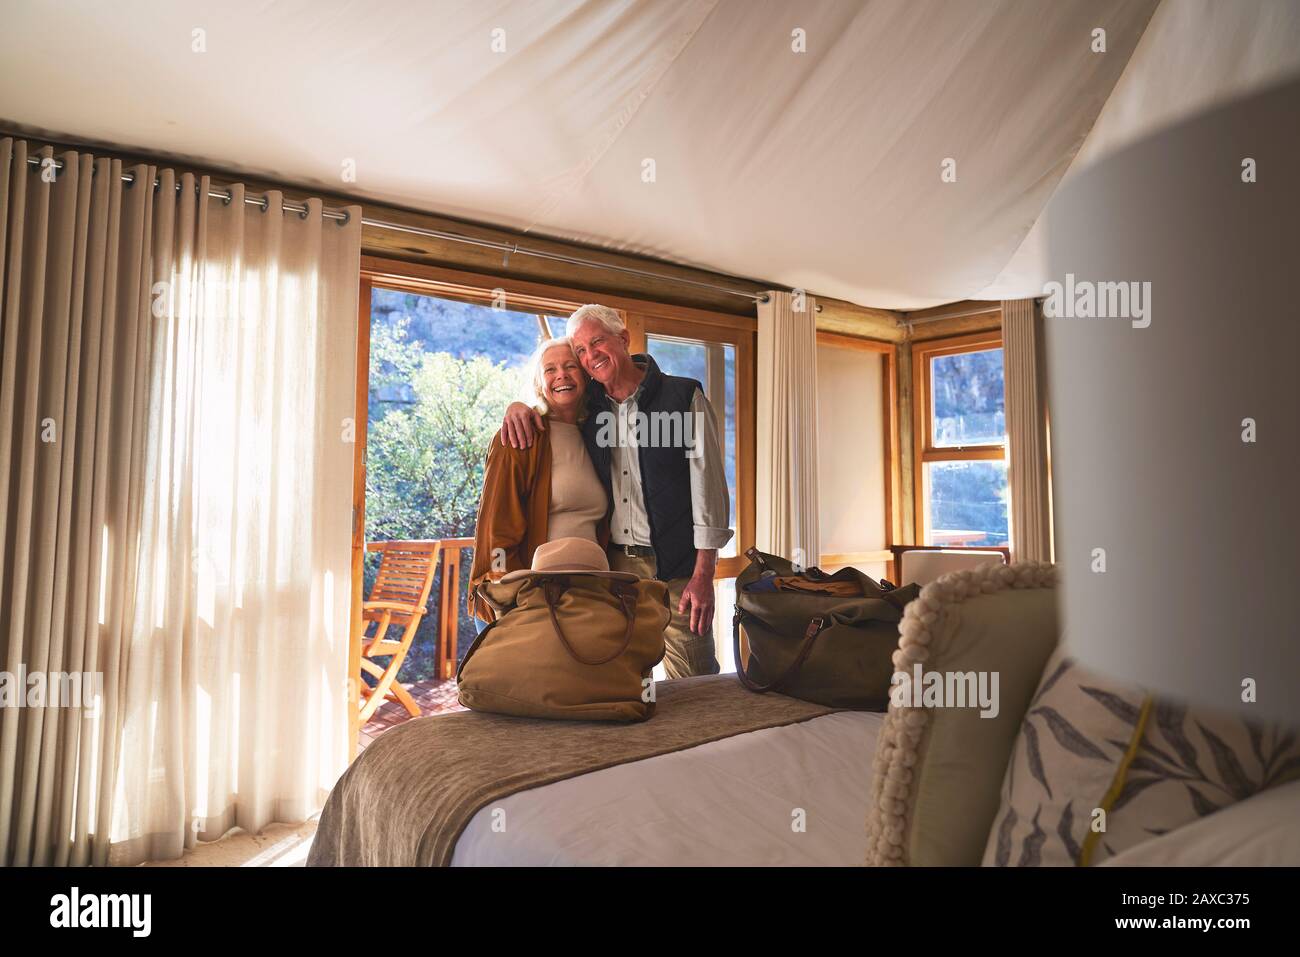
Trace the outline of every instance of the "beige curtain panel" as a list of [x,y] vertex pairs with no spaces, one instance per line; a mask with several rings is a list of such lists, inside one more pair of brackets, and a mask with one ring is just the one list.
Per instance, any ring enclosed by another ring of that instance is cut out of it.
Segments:
[[[5,138],[0,145],[0,666],[26,696],[0,707],[0,865],[130,864],[173,856],[236,825],[255,831],[271,821],[299,821],[312,814],[346,762],[350,514],[360,209],[343,225],[322,219],[320,201],[308,200],[306,215],[282,212],[280,194],[268,193],[265,208],[247,205],[238,185],[229,204],[208,197],[209,181],[139,164],[126,184],[121,162],[70,152],[32,168],[26,143]],[[51,690],[43,703],[31,697],[34,674]],[[55,699],[81,675],[85,691]]]
[[1043,317],[1033,299],[1007,300],[1002,303],[1006,424],[1008,437],[1008,480],[1010,495],[1010,523],[1012,558],[1016,561],[1051,561],[1052,543],[1049,479],[1049,460]]
[[805,294],[770,291],[768,301],[758,303],[757,408],[756,547],[809,567],[819,562],[819,545],[817,358],[815,323],[816,306],[814,298]]

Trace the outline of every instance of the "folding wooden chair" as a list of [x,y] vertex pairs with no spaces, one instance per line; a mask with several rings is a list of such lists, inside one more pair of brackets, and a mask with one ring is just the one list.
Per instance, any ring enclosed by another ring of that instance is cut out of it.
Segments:
[[[361,669],[378,680],[372,688],[360,680],[360,723],[364,724],[385,699],[400,702],[412,716],[419,716],[421,710],[409,693],[396,679],[425,612],[441,549],[440,540],[425,541],[394,541],[367,543],[367,549],[381,553],[381,564],[369,600],[363,602],[361,633],[356,637],[362,644]],[[390,626],[405,626],[399,640],[389,640],[386,636]],[[392,656],[385,668],[371,658]],[[373,636],[364,633],[370,622],[377,623]]]

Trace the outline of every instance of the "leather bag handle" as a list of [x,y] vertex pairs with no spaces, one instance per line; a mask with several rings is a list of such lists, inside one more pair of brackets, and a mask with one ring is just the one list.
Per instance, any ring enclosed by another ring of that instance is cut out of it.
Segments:
[[834,622],[829,616],[815,616],[810,620],[800,647],[793,662],[776,680],[766,685],[760,685],[749,678],[741,662],[739,635],[740,625],[740,612],[738,608],[733,623],[733,650],[737,676],[743,686],[752,692],[763,693],[777,691],[795,676],[807,658],[820,634]]
[[590,666],[598,666],[609,662],[625,653],[631,642],[635,620],[635,594],[625,583],[611,582],[612,587],[619,597],[623,613],[627,623],[621,646],[603,658],[592,660],[586,659],[579,655],[567,639],[557,617],[556,603],[567,587],[568,582],[562,585],[553,580],[547,580],[542,587],[552,624],[556,635],[570,656],[578,663]]
[[[457,667],[456,676],[456,682],[460,682],[462,673],[466,664],[482,644],[484,639],[495,625],[495,621],[487,624],[484,630],[476,635],[469,648]],[[475,589],[477,595],[478,588]]]

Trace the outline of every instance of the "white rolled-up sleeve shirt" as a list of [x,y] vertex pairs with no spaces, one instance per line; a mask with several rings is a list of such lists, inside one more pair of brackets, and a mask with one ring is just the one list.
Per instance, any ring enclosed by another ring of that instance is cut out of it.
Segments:
[[[727,544],[734,534],[730,527],[730,502],[717,418],[711,405],[701,389],[695,389],[690,408],[694,429],[692,450],[699,453],[689,459],[694,547],[698,549],[719,549]],[[611,452],[611,488],[614,500],[611,521],[611,541],[617,544],[651,546],[650,526],[644,500],[642,479],[634,424],[642,389],[638,388],[634,394],[621,402],[609,397],[609,402],[618,420],[618,434],[627,440],[614,442]]]

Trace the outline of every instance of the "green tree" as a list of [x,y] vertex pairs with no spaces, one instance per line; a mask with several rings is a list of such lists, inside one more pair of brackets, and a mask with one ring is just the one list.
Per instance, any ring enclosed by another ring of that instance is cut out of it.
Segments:
[[[505,408],[518,392],[518,372],[480,356],[463,360],[442,352],[428,353],[407,339],[407,321],[398,317],[392,323],[375,323],[372,328],[371,410],[367,452],[366,526],[369,541],[466,537],[472,535],[481,493],[486,452],[499,428]],[[400,675],[405,682],[433,678],[436,662],[436,616],[430,613],[423,622]],[[369,594],[379,563],[373,556],[367,562],[366,589]],[[464,607],[462,576],[461,634],[473,634]]]

